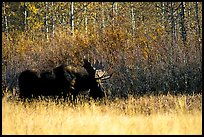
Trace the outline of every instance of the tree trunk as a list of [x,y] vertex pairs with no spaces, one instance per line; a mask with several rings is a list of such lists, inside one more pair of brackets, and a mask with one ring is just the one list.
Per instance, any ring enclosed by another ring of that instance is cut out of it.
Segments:
[[171,23],[171,28],[172,42],[172,46],[174,46],[176,38],[175,33],[175,24],[174,13],[173,2],[171,2],[170,7]]
[[25,31],[27,27],[27,15],[26,6],[26,2],[24,2],[24,27]]
[[[54,33],[55,25],[55,16],[56,16],[53,10],[52,13],[52,37],[54,37]],[[54,5],[54,4],[52,1],[52,9]]]
[[181,21],[180,19],[181,28],[181,30],[182,40],[185,47],[186,45],[186,34],[185,21],[185,15],[184,10],[185,6],[184,8],[184,4],[185,3],[181,2],[181,10],[180,17]]
[[198,13],[199,9],[198,8],[198,2],[196,2],[195,6],[196,14],[197,28],[197,32],[199,44],[199,48],[200,47],[201,39],[201,32],[200,23],[200,19]]
[[112,7],[112,26],[115,26],[115,18],[117,14],[117,3],[115,2],[113,2]]
[[101,2],[101,12],[102,16],[101,14],[102,22],[102,24],[101,27],[103,33],[103,30],[105,27],[104,12],[104,4],[105,3]]
[[48,21],[47,10],[48,12],[47,7],[47,2],[45,2],[45,27],[46,39],[48,40],[49,39],[48,34],[49,30],[48,25]]
[[85,32],[87,35],[87,9],[85,3],[84,5],[84,22]]
[[6,6],[5,2],[3,2],[3,6],[4,6],[3,10],[4,18],[5,29],[7,40],[9,40],[8,37],[8,28],[9,30],[8,25],[8,19],[6,13]]
[[131,11],[132,25],[132,35],[134,38],[135,34],[135,16],[133,4],[131,1]]
[[74,34],[74,16],[73,18],[74,14],[74,2],[71,2],[70,9],[70,22],[71,32],[73,36]]

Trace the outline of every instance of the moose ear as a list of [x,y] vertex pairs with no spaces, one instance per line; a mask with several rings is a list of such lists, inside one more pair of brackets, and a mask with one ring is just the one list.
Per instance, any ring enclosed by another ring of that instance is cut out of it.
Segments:
[[96,71],[92,66],[90,62],[86,59],[84,59],[84,62],[83,66],[89,74],[90,76],[95,77],[95,73]]

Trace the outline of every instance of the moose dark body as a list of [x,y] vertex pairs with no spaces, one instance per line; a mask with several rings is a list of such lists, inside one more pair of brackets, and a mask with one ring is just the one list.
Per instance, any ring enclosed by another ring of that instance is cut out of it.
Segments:
[[19,97],[24,99],[27,98],[35,98],[39,96],[56,96],[65,98],[67,97],[71,97],[74,101],[79,93],[80,92],[89,90],[89,96],[93,98],[94,99],[101,98],[105,97],[105,93],[100,82],[101,80],[105,80],[104,76],[102,76],[98,78],[95,77],[96,73],[96,69],[93,68],[88,60],[84,59],[84,61],[83,68],[76,72],[71,69],[67,69],[66,65],[62,65],[56,68],[54,68],[52,72],[48,71],[42,72],[38,76],[37,72],[32,71],[30,70],[26,70],[21,73],[19,77],[19,85],[20,93]]
[[64,66],[62,65],[54,69],[53,70],[54,76],[53,76],[48,72],[43,72],[43,74],[41,73],[39,77],[37,73],[38,72],[30,71],[32,70],[27,70],[21,73],[19,77],[19,83],[20,95],[19,93],[20,98],[35,98],[39,96],[53,96],[64,97],[68,96],[66,95],[69,90],[70,85],[68,84],[70,83],[66,76],[65,75]]

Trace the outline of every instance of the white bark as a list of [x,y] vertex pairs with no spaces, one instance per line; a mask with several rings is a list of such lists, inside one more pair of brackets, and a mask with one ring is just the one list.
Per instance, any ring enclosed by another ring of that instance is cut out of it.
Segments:
[[113,25],[115,25],[115,17],[117,14],[117,3],[115,2],[113,2],[112,7],[112,11],[113,17],[112,22],[113,20]]
[[131,3],[131,11],[132,25],[132,35],[134,38],[135,34],[135,15],[134,10],[133,3]]
[[87,9],[85,5],[84,6],[84,20],[85,32],[87,35]]
[[26,6],[26,2],[24,2],[24,25],[26,26],[24,26],[26,30],[27,26],[26,28],[27,24],[27,15]]
[[[53,17],[52,15],[52,35],[54,38],[54,34],[55,24],[55,15],[56,14],[52,13]],[[53,1],[51,5],[52,5],[52,9],[54,5]],[[54,11],[53,10],[53,12],[54,12]]]
[[104,6],[103,8],[104,5],[102,1],[101,6],[101,10],[102,14],[101,12],[102,16],[101,14],[102,18],[102,31],[105,27],[105,23],[104,16]]
[[8,19],[6,13],[6,6],[5,2],[3,2],[3,6],[4,6],[3,10],[4,14],[3,12],[4,16],[4,20],[5,26],[5,30],[7,38],[8,41]]
[[45,7],[46,11],[45,16],[45,30],[47,41],[49,37],[48,36],[49,29],[48,26],[48,22],[47,9],[47,2],[45,2]]
[[70,13],[70,22],[72,35],[74,35],[74,16],[73,18],[74,14],[74,2],[71,2]]

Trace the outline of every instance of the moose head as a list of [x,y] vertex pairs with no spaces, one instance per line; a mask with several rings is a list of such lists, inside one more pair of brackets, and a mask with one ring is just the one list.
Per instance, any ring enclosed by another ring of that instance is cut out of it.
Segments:
[[84,91],[90,90],[89,91],[89,97],[94,98],[92,99],[102,98],[106,96],[104,89],[102,86],[102,81],[103,81],[110,78],[112,76],[105,76],[106,73],[103,73],[103,74],[99,76],[97,69],[95,69],[87,59],[82,60],[84,61],[83,68],[85,69],[85,73],[82,68],[80,70],[76,72],[76,70],[74,73],[73,69],[67,69],[67,71],[72,77],[72,81],[70,82],[71,88],[70,87],[72,96],[73,94],[73,99],[74,97],[75,99],[79,92]]
[[105,73],[101,74],[103,75],[98,75],[100,74],[96,72],[98,72],[91,64],[87,59],[84,59],[84,62],[83,67],[85,68],[89,75],[88,75],[90,83],[87,85],[89,85],[90,93],[90,97],[94,98],[92,99],[102,98],[106,96],[106,94],[103,87],[102,86],[102,80],[105,80],[110,78],[112,76],[105,76]]

